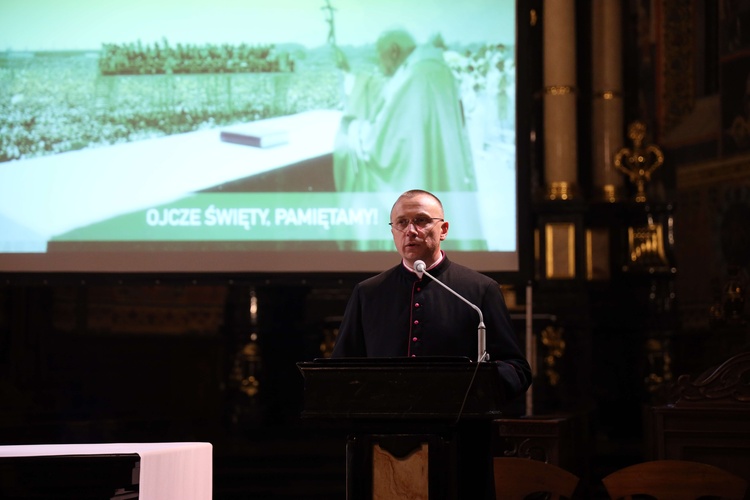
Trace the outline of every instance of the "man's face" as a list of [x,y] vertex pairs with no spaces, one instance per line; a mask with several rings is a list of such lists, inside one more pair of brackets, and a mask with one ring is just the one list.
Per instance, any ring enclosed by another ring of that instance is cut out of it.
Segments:
[[380,69],[383,74],[388,77],[393,76],[398,68],[399,64],[398,57],[398,49],[394,46],[392,46],[388,49],[382,49],[378,51]]
[[411,267],[416,260],[423,260],[428,267],[439,258],[441,241],[445,239],[448,231],[449,223],[439,220],[429,220],[423,228],[414,223],[412,219],[442,219],[444,215],[439,203],[429,195],[420,194],[409,198],[400,198],[394,206],[391,212],[391,221],[395,226],[398,221],[409,220],[408,226],[402,230],[392,226],[392,232],[395,245],[399,253]]

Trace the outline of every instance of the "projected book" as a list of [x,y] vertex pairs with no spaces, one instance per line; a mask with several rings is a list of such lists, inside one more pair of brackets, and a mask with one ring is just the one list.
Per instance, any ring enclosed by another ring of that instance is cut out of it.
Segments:
[[287,131],[282,129],[267,128],[267,125],[260,123],[249,123],[249,124],[233,126],[221,131],[220,135],[221,141],[240,144],[256,147],[264,148],[282,145],[289,142],[289,135]]

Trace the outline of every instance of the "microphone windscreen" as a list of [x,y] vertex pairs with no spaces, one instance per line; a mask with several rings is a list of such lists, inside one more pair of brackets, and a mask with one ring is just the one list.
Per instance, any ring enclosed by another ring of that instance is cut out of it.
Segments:
[[414,264],[414,269],[419,278],[421,279],[426,269],[426,266],[424,262],[420,260],[416,260]]

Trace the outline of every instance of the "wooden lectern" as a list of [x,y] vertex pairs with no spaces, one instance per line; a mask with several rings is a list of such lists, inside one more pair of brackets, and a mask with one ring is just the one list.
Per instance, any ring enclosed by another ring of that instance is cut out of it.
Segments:
[[304,404],[302,418],[319,419],[346,428],[347,500],[378,500],[402,498],[431,500],[486,499],[494,498],[492,477],[491,422],[500,416],[500,410],[506,401],[504,387],[495,363],[475,363],[461,357],[423,357],[419,358],[356,358],[322,359],[297,364],[304,378]]

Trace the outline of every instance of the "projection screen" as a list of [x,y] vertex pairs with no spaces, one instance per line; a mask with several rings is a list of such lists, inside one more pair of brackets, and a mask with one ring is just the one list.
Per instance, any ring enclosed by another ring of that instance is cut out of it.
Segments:
[[[149,1],[5,0],[0,7],[0,230],[0,272],[342,272],[383,270],[398,261],[388,223],[391,206],[400,192],[416,188],[430,190],[442,200],[450,229],[443,247],[453,259],[481,271],[513,272],[519,270],[518,183],[516,123],[516,0],[274,0]],[[394,43],[406,59],[392,57]]]

